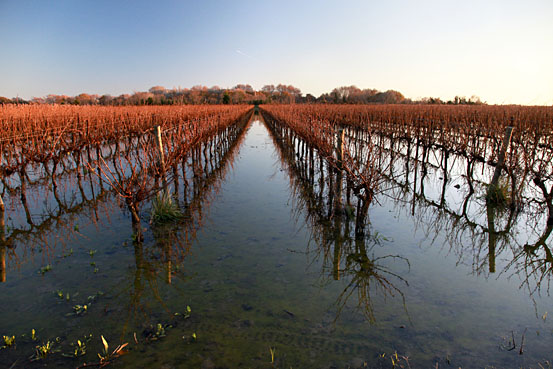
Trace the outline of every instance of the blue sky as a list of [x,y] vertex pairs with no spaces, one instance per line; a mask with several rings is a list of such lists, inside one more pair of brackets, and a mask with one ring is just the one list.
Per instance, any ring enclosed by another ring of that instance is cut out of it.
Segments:
[[145,90],[157,84],[170,88],[198,85],[231,87],[239,83],[248,83],[258,89],[267,84],[290,84],[317,96],[336,87],[354,84],[361,88],[394,89],[413,99],[428,96],[450,99],[457,95],[469,97],[475,95],[490,103],[553,104],[553,0],[407,1],[268,1],[22,1],[0,0],[0,96],[29,98],[50,93],[76,95],[82,92],[115,95]]

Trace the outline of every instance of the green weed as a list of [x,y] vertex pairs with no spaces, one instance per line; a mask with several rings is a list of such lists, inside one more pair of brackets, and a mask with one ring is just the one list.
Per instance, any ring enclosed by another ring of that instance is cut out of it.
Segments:
[[271,358],[271,364],[274,364],[276,351],[276,348],[270,347],[269,346],[269,350]]
[[4,334],[3,338],[4,344],[2,348],[10,348],[15,346],[15,336],[5,336]]
[[43,267],[41,267],[40,271],[39,269],[39,273],[43,275],[48,272],[52,270],[52,266],[49,264],[47,265]]
[[73,310],[75,315],[81,315],[85,314],[88,310],[89,305],[86,304],[82,305],[81,305],[78,304],[73,306]]
[[100,360],[100,363],[105,363],[118,357],[119,356],[123,353],[123,349],[129,344],[125,343],[116,347],[114,351],[110,353],[109,350],[109,345],[106,339],[101,334],[102,345],[103,343],[103,348],[102,353],[97,354]]
[[184,217],[178,205],[167,191],[163,191],[158,193],[152,202],[151,215],[151,223],[156,225],[178,221]]
[[47,341],[47,342],[42,344],[35,347],[35,354],[32,359],[33,361],[36,360],[41,360],[45,359],[51,354],[58,351],[54,351],[53,347],[55,342],[51,341]]
[[156,327],[156,331],[154,335],[154,339],[158,339],[166,336],[165,331],[165,330],[162,324],[158,323]]
[[78,340],[77,340],[75,344],[72,344],[74,347],[73,351],[69,354],[62,354],[62,356],[75,358],[80,356],[84,356],[86,354],[87,350],[86,344],[84,341]]

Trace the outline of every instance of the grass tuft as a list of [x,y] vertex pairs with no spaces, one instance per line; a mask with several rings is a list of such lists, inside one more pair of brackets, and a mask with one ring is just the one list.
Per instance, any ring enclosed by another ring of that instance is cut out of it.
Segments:
[[178,221],[184,217],[178,205],[167,191],[162,191],[157,194],[152,203],[151,216],[151,223],[157,225]]
[[487,203],[488,204],[494,206],[509,206],[512,202],[511,195],[508,182],[504,181],[499,181],[498,185],[489,185],[487,191],[485,198]]

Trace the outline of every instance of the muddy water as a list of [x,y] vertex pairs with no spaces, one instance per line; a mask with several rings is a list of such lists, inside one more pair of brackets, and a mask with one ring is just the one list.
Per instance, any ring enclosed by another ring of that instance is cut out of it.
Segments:
[[[451,227],[439,227],[435,209],[423,209],[414,216],[410,205],[386,192],[370,207],[364,239],[351,241],[353,251],[336,263],[334,250],[345,242],[343,234],[335,234],[337,220],[342,228],[347,220],[324,216],[309,205],[315,196],[302,181],[282,143],[275,139],[262,121],[252,121],[234,157],[223,164],[226,169],[212,181],[205,181],[200,213],[185,226],[194,232],[182,232],[183,223],[155,229],[148,222],[148,206],[142,208],[143,243],[136,240],[128,212],[122,211],[116,195],[106,195],[97,206],[82,209],[26,245],[18,245],[18,254],[9,258],[6,282],[0,284],[0,335],[15,335],[17,346],[0,350],[0,367],[76,367],[81,364],[98,362],[97,353],[102,352],[101,334],[106,338],[112,350],[119,344],[128,343],[129,352],[109,365],[115,368],[279,367],[290,368],[392,367],[394,362],[405,367],[476,367],[533,367],[552,359],[553,328],[546,314],[553,301],[547,293],[531,294],[522,275],[506,268],[513,262],[508,253],[498,252],[494,273],[490,273],[486,260],[472,257],[481,251],[470,248],[471,240],[463,239],[464,253],[456,252],[451,241]],[[58,351],[43,360],[29,361],[37,346],[50,340]],[[71,359],[77,339],[87,343],[86,354]],[[36,329],[36,342],[31,337],[31,330]],[[87,305],[86,312],[75,307]]]

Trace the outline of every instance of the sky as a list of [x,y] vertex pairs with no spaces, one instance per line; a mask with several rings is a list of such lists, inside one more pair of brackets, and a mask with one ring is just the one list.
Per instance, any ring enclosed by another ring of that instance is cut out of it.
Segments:
[[353,85],[385,91],[390,89],[399,91],[409,98],[436,97],[448,100],[456,96],[477,96],[490,104],[553,105],[553,0],[404,1],[338,0],[174,1],[87,1],[0,0],[0,96],[30,98],[54,94],[77,95],[81,93],[116,95],[144,91],[157,84],[169,88],[188,88],[196,85],[232,87],[240,83],[251,84],[256,90],[267,84],[290,84],[316,96],[337,87]]

